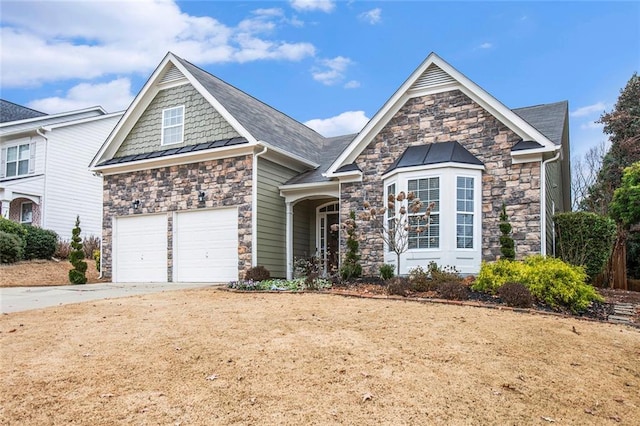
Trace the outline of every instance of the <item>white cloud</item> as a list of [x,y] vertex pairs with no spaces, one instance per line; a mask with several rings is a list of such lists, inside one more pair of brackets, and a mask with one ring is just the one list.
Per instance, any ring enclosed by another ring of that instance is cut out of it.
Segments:
[[361,86],[360,82],[355,80],[351,80],[344,85],[344,88],[349,89],[359,88]]
[[597,103],[578,108],[570,113],[570,117],[584,117],[591,116],[595,114],[600,114],[605,111],[606,105],[604,102],[597,102]]
[[348,58],[339,56],[332,59],[326,59],[319,61],[323,68],[317,68],[312,71],[312,75],[315,80],[327,85],[334,85],[344,79],[344,75],[348,67],[353,62]]
[[479,48],[484,49],[488,49],[493,47],[493,44],[489,42],[485,42],[481,44],[480,43]]
[[2,65],[0,77],[3,87],[25,87],[49,82],[79,78],[87,80],[108,75],[120,75],[132,73],[148,74],[168,50],[199,64],[269,60],[282,60],[295,61],[315,55],[315,47],[310,43],[278,40],[274,35],[282,25],[299,25],[299,20],[292,24],[280,8],[258,9],[234,27],[228,26],[209,16],[194,16],[184,13],[172,0],[142,0],[126,3],[126,14],[114,2],[39,2],[37,8],[28,2],[3,2],[0,61]]
[[328,13],[333,11],[335,7],[335,2],[331,0],[291,0],[291,6],[295,9],[299,11],[313,11],[317,10]]
[[313,119],[306,122],[304,124],[326,137],[357,133],[364,127],[369,120],[363,111],[347,111],[333,117],[325,119]]
[[382,10],[379,8],[374,8],[374,9],[361,13],[359,16],[360,19],[373,25],[380,23],[382,20],[381,16]]
[[36,100],[29,102],[28,107],[51,114],[56,113],[81,109],[98,105],[102,106],[107,112],[114,112],[126,109],[135,96],[131,92],[131,81],[127,78],[120,78],[109,82],[93,84],[83,83],[77,85],[68,90],[64,97],[52,97]]

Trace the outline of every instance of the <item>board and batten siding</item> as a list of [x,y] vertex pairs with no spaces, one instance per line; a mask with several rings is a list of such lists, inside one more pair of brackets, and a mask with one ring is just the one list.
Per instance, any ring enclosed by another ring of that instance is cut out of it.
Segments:
[[[120,157],[128,155],[146,153],[219,140],[228,139],[240,136],[235,130],[209,102],[190,84],[186,84],[159,91],[155,97],[142,115],[138,120],[116,153],[115,157]],[[162,119],[163,109],[184,106],[184,130],[182,143],[166,145],[161,145]]]
[[272,277],[286,277],[286,210],[284,198],[280,196],[279,186],[298,173],[283,166],[262,158],[258,158],[257,184],[257,237],[255,241],[257,245],[257,265],[266,267],[270,272]]
[[54,128],[47,136],[48,140],[43,223],[43,227],[55,231],[63,239],[70,239],[77,215],[80,216],[82,237],[96,236],[100,237],[102,230],[102,178],[91,173],[88,168],[92,159],[117,123],[121,115],[117,114],[68,126]]

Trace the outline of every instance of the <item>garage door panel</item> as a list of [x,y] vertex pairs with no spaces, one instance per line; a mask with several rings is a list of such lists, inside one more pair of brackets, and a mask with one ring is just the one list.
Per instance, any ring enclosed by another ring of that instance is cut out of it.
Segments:
[[114,241],[114,282],[167,282],[167,217],[163,215],[152,215],[150,216],[137,216],[116,218]]
[[207,210],[176,213],[174,224],[174,268],[176,281],[185,282],[223,282],[237,279],[238,269],[238,221],[236,207],[227,209]]

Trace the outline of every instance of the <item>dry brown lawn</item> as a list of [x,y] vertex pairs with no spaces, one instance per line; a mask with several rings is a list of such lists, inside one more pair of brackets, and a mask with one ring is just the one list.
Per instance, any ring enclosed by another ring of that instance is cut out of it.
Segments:
[[358,299],[326,294],[267,294],[233,293],[211,288],[91,302],[0,316],[0,424],[40,425],[61,424],[112,425],[307,424],[547,424],[640,425],[640,331],[634,328],[563,318],[478,308],[387,300]]
[[[69,261],[37,260],[23,261],[11,264],[0,264],[0,287],[48,286],[57,285],[69,285],[68,273],[72,266]],[[85,259],[88,265],[86,276],[87,275],[88,283],[93,283],[100,282],[99,273],[96,269],[94,260]]]

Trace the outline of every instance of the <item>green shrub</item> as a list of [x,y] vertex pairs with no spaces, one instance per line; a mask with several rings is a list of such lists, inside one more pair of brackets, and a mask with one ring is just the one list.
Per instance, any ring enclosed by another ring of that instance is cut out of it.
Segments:
[[506,206],[503,201],[500,217],[499,227],[501,234],[499,241],[501,246],[500,250],[504,258],[510,260],[514,260],[515,258],[514,240],[511,236],[512,225],[509,222],[508,216],[506,212]]
[[525,271],[525,267],[522,262],[512,261],[505,259],[501,259],[492,263],[487,263],[483,262],[479,273],[476,279],[470,287],[474,290],[492,294],[496,294],[498,289],[507,282],[524,282]]
[[0,231],[16,235],[23,239],[26,234],[26,231],[23,225],[19,223],[13,221],[0,216]]
[[394,277],[395,273],[395,266],[391,264],[382,264],[384,265],[380,265],[379,269],[380,277],[384,280],[388,280]]
[[23,240],[17,235],[12,233],[8,233],[4,231],[0,231],[0,263],[13,263],[18,261],[22,259],[23,253]]
[[616,231],[615,222],[609,218],[589,212],[569,212],[559,214],[554,216],[557,234],[557,255],[564,261],[577,266],[584,266],[590,281],[602,271],[610,256]]
[[342,226],[347,234],[346,243],[347,250],[340,269],[340,275],[343,280],[350,280],[354,278],[359,278],[362,274],[362,267],[359,262],[361,257],[359,254],[359,243],[358,238],[356,217],[354,211],[350,211],[349,215],[349,219],[345,220]]
[[498,294],[504,303],[510,306],[514,307],[527,308],[531,306],[533,302],[533,296],[527,287],[523,284],[516,282],[507,282],[498,289]]
[[411,288],[410,284],[408,279],[404,277],[395,277],[390,279],[388,283],[386,288],[387,294],[391,295],[395,295],[406,296],[410,294]]
[[469,291],[468,287],[459,281],[452,281],[448,282],[439,282],[437,286],[437,290],[440,297],[444,299],[451,300],[464,300],[468,299]]
[[340,268],[340,276],[343,280],[348,281],[352,279],[360,277],[362,274],[362,266],[358,263],[347,262],[343,264]]
[[245,280],[258,281],[262,281],[270,279],[270,271],[263,266],[258,265],[247,270],[245,274]]
[[23,225],[26,232],[25,237],[25,246],[24,259],[50,259],[54,254],[57,247],[58,235],[53,231],[29,225]]
[[492,263],[483,263],[478,277],[472,286],[473,290],[486,292],[494,294],[507,282],[520,282],[525,285],[534,297],[552,307],[566,306],[575,312],[583,311],[593,301],[599,301],[603,300],[593,287],[586,283],[587,276],[583,267],[570,265],[557,258],[545,257],[538,255],[529,257],[523,262],[503,260]]
[[422,268],[423,267],[417,266],[419,267],[412,268],[409,273],[409,279],[411,286],[412,290],[418,292],[424,292],[431,291],[436,289],[436,283],[429,278],[429,273]]
[[84,260],[84,252],[80,235],[81,232],[79,215],[77,218],[75,224],[75,226],[72,231],[71,250],[69,257],[69,260],[73,267],[69,272],[69,279],[72,284],[85,284],[87,280],[86,276],[87,264]]

